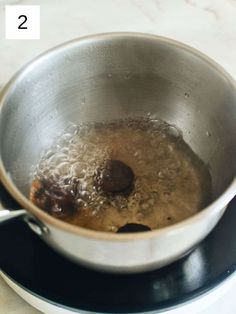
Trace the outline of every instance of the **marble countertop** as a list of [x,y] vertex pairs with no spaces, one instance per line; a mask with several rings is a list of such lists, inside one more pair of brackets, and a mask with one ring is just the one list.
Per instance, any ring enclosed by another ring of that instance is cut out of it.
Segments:
[[[151,33],[176,39],[197,48],[211,57],[225,68],[236,79],[236,0],[96,0],[60,0],[0,0],[0,86],[5,84],[10,77],[25,63],[40,53],[62,42],[78,37],[94,33],[118,31],[131,31]],[[5,4],[20,5],[41,4],[41,40],[5,40],[4,25]],[[20,299],[0,278],[0,313],[17,314],[40,313]],[[224,308],[224,314],[231,314],[236,313],[236,301],[232,294],[231,298],[223,299],[222,303],[217,305],[206,313],[221,314]],[[227,311],[223,305],[226,301],[228,304]],[[232,293],[236,294],[236,283]]]
[[[0,0],[0,85],[5,83],[23,64],[40,53],[58,44],[71,39],[93,33],[119,31],[134,31],[152,33],[176,39],[192,46],[209,55],[229,71],[236,78],[236,57],[235,53],[236,43],[236,0],[99,0],[95,1],[91,0],[19,0]],[[4,4],[38,4],[41,6],[41,40],[4,40]]]

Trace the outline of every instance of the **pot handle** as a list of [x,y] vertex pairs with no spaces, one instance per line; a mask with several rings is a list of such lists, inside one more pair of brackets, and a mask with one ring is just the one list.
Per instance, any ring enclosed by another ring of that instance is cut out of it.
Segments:
[[38,219],[34,216],[30,214],[27,210],[23,209],[18,209],[19,207],[16,202],[11,205],[14,209],[14,210],[3,208],[5,207],[3,203],[3,195],[6,194],[6,196],[9,196],[6,190],[5,193],[2,185],[1,187],[1,181],[0,183],[0,225],[9,222],[14,219],[19,219],[25,221],[32,231],[34,231],[37,235],[42,236],[49,232],[49,229]]
[[49,232],[48,228],[35,217],[33,216],[24,209],[15,210],[13,211],[5,209],[0,209],[0,227],[2,223],[3,223],[11,220],[17,218],[24,220],[33,232],[35,232],[37,235],[42,236],[48,233]]
[[22,218],[27,215],[27,214],[26,210],[22,209],[12,211],[5,209],[1,209],[0,212],[0,224],[9,220],[13,219],[17,217],[22,217]]

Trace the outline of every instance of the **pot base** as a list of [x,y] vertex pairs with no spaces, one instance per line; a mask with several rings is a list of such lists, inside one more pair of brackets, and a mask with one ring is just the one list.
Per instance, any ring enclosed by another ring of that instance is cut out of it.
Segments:
[[52,250],[45,244],[22,222],[14,221],[0,227],[0,245],[1,249],[0,264],[2,271],[18,285],[40,300],[45,299],[48,303],[56,305],[60,308],[66,308],[70,311],[113,313],[136,313],[169,309],[180,305],[199,296],[215,287],[236,271],[236,249],[235,245],[236,237],[235,229],[236,211],[236,197],[231,203],[224,216],[211,234],[189,254],[171,265],[155,271],[134,275],[114,275],[101,273],[81,267],[69,261]]

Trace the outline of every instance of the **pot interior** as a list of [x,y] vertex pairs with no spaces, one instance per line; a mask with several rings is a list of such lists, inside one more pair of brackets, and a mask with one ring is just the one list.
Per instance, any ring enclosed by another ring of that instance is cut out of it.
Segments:
[[59,48],[45,55],[29,65],[14,82],[9,85],[6,97],[2,100],[3,104],[0,123],[0,147],[3,164],[8,174],[22,193],[28,197],[30,185],[32,178],[32,170],[37,163],[43,151],[50,147],[55,139],[69,123],[75,123],[93,121],[107,121],[120,118],[141,116],[150,113],[151,117],[161,119],[182,129],[184,139],[198,156],[209,166],[212,178],[213,194],[213,199],[217,198],[227,187],[235,176],[236,164],[236,147],[235,143],[236,131],[236,95],[235,88],[227,77],[206,60],[194,52],[175,43],[145,35],[118,34],[116,35],[105,35],[73,42]]

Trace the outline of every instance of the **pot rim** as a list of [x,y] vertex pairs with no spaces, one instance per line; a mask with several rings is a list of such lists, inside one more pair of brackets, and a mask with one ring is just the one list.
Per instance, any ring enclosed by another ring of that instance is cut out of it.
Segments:
[[[11,195],[26,209],[42,221],[56,228],[87,238],[121,242],[128,241],[150,239],[168,234],[174,235],[176,233],[180,232],[191,224],[196,224],[203,219],[207,217],[209,218],[209,213],[216,213],[220,211],[232,200],[236,193],[236,175],[230,184],[218,198],[206,207],[192,216],[184,220],[169,226],[147,232],[128,233],[120,234],[92,230],[73,225],[53,217],[45,212],[35,205],[26,197],[22,194],[8,175],[4,166],[0,154],[0,177],[2,182]],[[48,50],[32,60],[20,69],[9,81],[0,93],[0,115],[4,103],[9,93],[17,82],[22,76],[26,75],[28,71],[42,61],[56,53],[59,53],[65,49],[74,45],[78,46],[79,45],[98,40],[106,40],[118,38],[125,38],[134,37],[144,39],[150,39],[166,43],[172,46],[176,46],[192,54],[206,62],[223,76],[234,89],[236,92],[236,83],[232,76],[228,73],[217,63],[212,59],[200,51],[185,44],[169,38],[151,34],[136,32],[112,32],[110,33],[103,33],[95,34],[74,39],[66,42]]]

